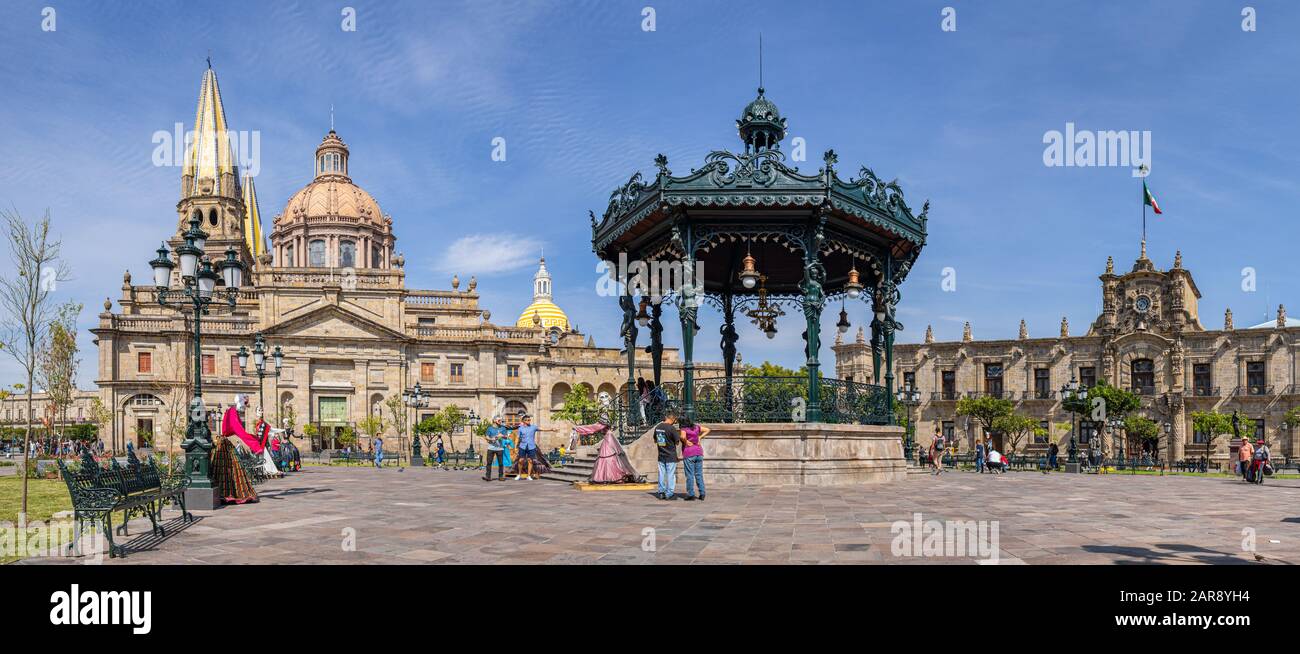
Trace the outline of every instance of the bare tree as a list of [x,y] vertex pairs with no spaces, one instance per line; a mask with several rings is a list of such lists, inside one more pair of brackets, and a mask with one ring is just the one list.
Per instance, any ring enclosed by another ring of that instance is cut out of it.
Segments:
[[[13,276],[0,276],[0,348],[11,355],[26,373],[27,406],[24,436],[24,457],[29,453],[32,431],[33,388],[37,369],[38,349],[46,339],[57,312],[51,297],[59,282],[70,278],[66,264],[60,260],[61,242],[50,234],[51,219],[48,211],[35,223],[30,224],[15,210],[0,210],[0,227],[10,248],[14,272]],[[20,516],[24,522],[28,506],[28,475],[23,474]]]

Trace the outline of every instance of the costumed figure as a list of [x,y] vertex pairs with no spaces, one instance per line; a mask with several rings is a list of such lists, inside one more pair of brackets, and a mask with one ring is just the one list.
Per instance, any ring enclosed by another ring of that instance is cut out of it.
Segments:
[[282,458],[284,463],[285,469],[297,472],[301,470],[301,457],[300,452],[296,445],[292,443],[293,432],[288,420],[286,419],[286,426],[283,436],[281,445],[282,449]]
[[283,477],[276,464],[274,450],[278,450],[278,443],[273,446],[270,433],[271,429],[270,425],[264,420],[262,407],[257,408],[257,421],[255,425],[254,433],[261,448],[262,466],[267,476],[274,477]]
[[234,405],[227,409],[222,421],[221,437],[217,439],[216,446],[211,453],[211,468],[212,482],[224,504],[240,504],[259,501],[257,495],[238,458],[238,450],[252,450],[246,443],[251,440],[256,443],[255,439],[244,430],[238,414],[238,409],[247,404],[247,397],[239,394]]
[[591,434],[603,432],[603,437],[599,446],[597,459],[589,479],[593,483],[628,483],[635,482],[638,478],[636,471],[630,462],[623,448],[607,425],[598,423],[594,425],[581,426],[574,428]]
[[507,469],[512,469],[516,454],[515,447],[515,441],[508,432],[498,438],[498,442],[503,449],[502,454],[502,465]]

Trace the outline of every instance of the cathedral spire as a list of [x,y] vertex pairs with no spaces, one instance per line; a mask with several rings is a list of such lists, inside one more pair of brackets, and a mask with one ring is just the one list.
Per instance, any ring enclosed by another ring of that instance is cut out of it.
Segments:
[[245,241],[250,252],[255,259],[266,252],[257,197],[253,178],[246,174],[242,186],[243,196],[242,196],[245,212],[243,225]]
[[187,145],[182,172],[184,182],[182,196],[187,197],[198,195],[214,195],[235,197],[235,186],[237,182],[237,166],[233,153],[229,128],[216,75],[209,62],[209,68],[205,69],[202,78],[191,139]]

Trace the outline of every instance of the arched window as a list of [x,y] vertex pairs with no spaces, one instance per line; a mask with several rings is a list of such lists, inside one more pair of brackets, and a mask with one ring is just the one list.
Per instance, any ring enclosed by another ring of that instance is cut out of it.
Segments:
[[314,267],[326,267],[326,256],[325,254],[326,244],[324,240],[318,239],[309,242],[309,266]]
[[344,268],[355,267],[356,250],[356,246],[355,242],[347,240],[340,241],[339,266]]
[[520,419],[526,412],[526,407],[522,402],[516,401],[510,401],[505,404],[503,420],[506,426],[514,427],[520,424]]
[[284,250],[284,260],[279,263],[282,266],[292,267],[296,265],[294,257],[294,249],[293,245],[287,245]]
[[370,266],[374,268],[380,268],[383,264],[381,248],[377,245],[372,245],[371,250]]
[[1131,365],[1132,387],[1133,392],[1140,394],[1154,394],[1154,367],[1152,359],[1134,359]]
[[212,226],[218,226],[218,215],[216,209],[211,209],[209,212],[209,224]]
[[550,404],[553,410],[557,410],[562,409],[564,405],[566,395],[570,392],[571,388],[567,383],[559,382],[552,387]]

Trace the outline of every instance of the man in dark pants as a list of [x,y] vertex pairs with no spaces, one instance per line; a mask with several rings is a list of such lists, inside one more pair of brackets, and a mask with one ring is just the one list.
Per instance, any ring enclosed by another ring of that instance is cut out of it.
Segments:
[[493,459],[497,461],[498,471],[497,480],[504,480],[504,453],[503,448],[499,443],[499,438],[508,433],[508,429],[502,426],[500,417],[495,415],[492,419],[492,425],[487,429],[486,438],[488,442],[484,481],[492,481],[490,472]]

